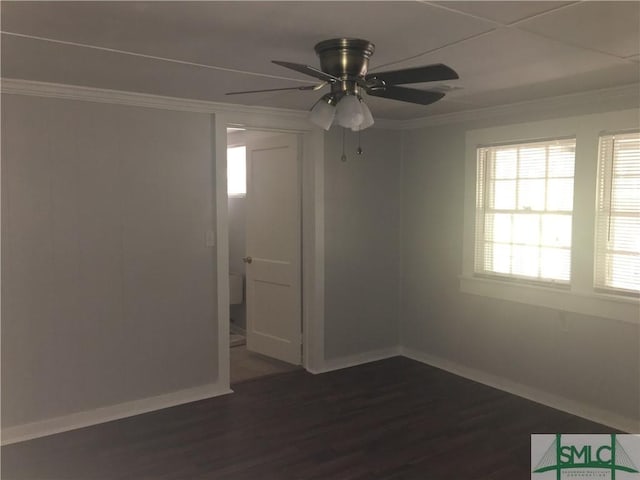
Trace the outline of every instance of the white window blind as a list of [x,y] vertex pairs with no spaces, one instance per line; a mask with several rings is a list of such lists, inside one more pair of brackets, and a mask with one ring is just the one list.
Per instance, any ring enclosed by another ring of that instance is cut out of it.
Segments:
[[475,273],[518,279],[564,284],[569,283],[571,266],[571,244],[575,151],[575,138],[513,145],[494,146],[478,148],[475,254]]
[[238,147],[232,147],[227,149],[227,169],[228,191],[228,196],[237,197],[242,197],[246,195],[246,146],[240,146]]
[[598,187],[596,221],[595,273],[594,283],[596,288],[611,289],[621,291],[640,292],[640,132],[600,136],[599,144]]

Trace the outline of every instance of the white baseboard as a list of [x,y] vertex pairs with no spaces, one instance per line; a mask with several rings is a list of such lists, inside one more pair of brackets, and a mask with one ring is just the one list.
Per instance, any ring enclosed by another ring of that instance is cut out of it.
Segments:
[[474,381],[509,393],[564,412],[629,433],[640,433],[640,421],[629,417],[625,417],[600,408],[591,406],[515,382],[511,380],[461,365],[452,361],[409,348],[400,347],[401,355]]
[[[475,369],[464,366],[449,360],[406,347],[396,346],[328,360],[321,369],[309,369],[310,373],[318,374],[359,365],[400,355],[421,362],[457,375],[527,399],[625,432],[634,433],[640,432],[640,421],[568,399]],[[0,445],[6,445],[111,421],[199,400],[232,393],[229,387],[216,384],[210,384],[171,393],[110,406],[2,429]]]
[[382,349],[374,350],[338,358],[326,360],[322,368],[316,369],[308,369],[309,373],[318,374],[355,366],[379,360],[401,355],[401,346],[395,346]]
[[174,406],[226,394],[232,393],[228,386],[223,386],[216,384],[208,384],[201,386],[152,397],[122,403],[92,410],[79,412],[36,422],[4,428],[1,432],[1,445],[5,445],[90,426]]

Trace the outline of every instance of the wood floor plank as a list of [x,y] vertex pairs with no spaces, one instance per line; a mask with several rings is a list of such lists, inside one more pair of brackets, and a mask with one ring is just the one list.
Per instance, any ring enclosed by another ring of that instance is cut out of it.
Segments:
[[6,480],[41,479],[107,479],[324,480],[331,479],[342,480],[513,480],[530,478],[530,433],[613,433],[610,428],[540,405],[402,357],[390,359],[316,376],[303,371],[295,371],[233,385],[236,393],[17,444],[2,447],[2,478]]

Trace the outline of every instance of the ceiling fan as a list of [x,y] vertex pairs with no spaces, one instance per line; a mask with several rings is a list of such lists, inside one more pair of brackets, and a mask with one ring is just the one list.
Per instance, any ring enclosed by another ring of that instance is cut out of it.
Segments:
[[369,60],[375,49],[374,43],[361,39],[339,38],[321,41],[314,48],[320,59],[320,69],[301,64],[274,60],[273,63],[316,78],[323,81],[317,85],[234,92],[226,93],[231,95],[290,90],[317,91],[329,84],[331,91],[316,102],[311,111],[310,120],[327,131],[335,119],[339,125],[357,131],[367,128],[375,123],[370,111],[362,99],[363,91],[372,96],[424,105],[431,104],[441,99],[445,94],[439,91],[410,88],[399,85],[458,79],[458,74],[451,68],[443,64],[435,64],[418,67],[383,72],[367,73]]

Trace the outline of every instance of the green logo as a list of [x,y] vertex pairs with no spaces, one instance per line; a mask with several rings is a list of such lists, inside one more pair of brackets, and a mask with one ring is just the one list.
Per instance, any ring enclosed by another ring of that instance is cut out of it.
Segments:
[[[590,435],[591,442],[566,442],[562,445],[562,434],[556,434],[555,438],[531,473],[542,473],[556,471],[556,479],[560,480],[563,471],[573,471],[577,474],[570,476],[574,478],[592,478],[594,470],[606,471],[610,473],[610,479],[615,480],[617,471],[635,474],[639,472],[628,453],[620,443],[617,434],[603,435]],[[576,470],[589,470],[589,476],[578,475]],[[533,439],[536,435],[532,437],[532,449],[533,447]]]

